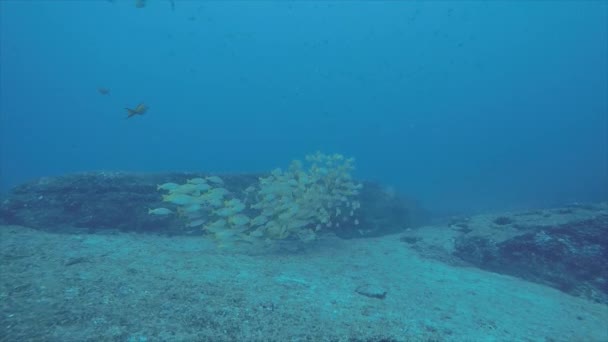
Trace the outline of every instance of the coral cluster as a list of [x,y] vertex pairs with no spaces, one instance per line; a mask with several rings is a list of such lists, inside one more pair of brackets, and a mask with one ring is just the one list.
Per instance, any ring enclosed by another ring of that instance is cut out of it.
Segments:
[[159,186],[159,190],[169,192],[163,196],[163,200],[176,206],[178,214],[186,219],[188,227],[201,226],[224,246],[236,242],[250,242],[280,240],[290,238],[306,241],[315,239],[317,231],[327,227],[338,227],[342,224],[359,224],[355,214],[360,206],[357,198],[362,185],[353,181],[351,173],[354,168],[354,160],[338,154],[330,155],[317,153],[306,157],[305,163],[297,160],[292,162],[288,170],[275,169],[266,177],[259,178],[258,182],[238,194],[232,193],[225,188],[222,179],[216,176],[190,179],[184,184],[167,183]]

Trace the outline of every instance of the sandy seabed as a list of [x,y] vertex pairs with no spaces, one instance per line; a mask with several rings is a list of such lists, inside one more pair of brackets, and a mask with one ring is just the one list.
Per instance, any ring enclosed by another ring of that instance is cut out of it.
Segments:
[[328,236],[301,250],[246,253],[218,249],[204,237],[172,237],[135,234],[81,235],[54,234],[17,226],[0,226],[0,341],[386,341],[579,341],[583,342],[608,341],[608,306],[571,296],[552,288],[470,267],[458,267],[423,258],[395,235],[371,239],[342,240]]

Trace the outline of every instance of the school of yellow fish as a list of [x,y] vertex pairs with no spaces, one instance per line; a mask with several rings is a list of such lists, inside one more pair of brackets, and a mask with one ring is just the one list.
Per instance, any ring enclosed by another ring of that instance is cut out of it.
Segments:
[[185,184],[165,183],[158,186],[158,190],[164,192],[163,201],[176,209],[162,208],[149,209],[149,215],[170,215],[175,213],[184,219],[187,228],[202,226],[205,231],[216,239],[220,246],[228,247],[238,243],[254,243],[293,238],[302,241],[315,240],[317,232],[325,227],[338,227],[342,224],[359,224],[355,214],[361,206],[357,198],[362,185],[354,182],[351,173],[354,168],[354,160],[338,154],[330,155],[318,153],[306,157],[306,168],[302,162],[296,160],[292,162],[288,170],[275,169],[266,177],[259,178],[258,182],[236,195],[224,187],[224,182],[220,177],[214,176],[189,179]]

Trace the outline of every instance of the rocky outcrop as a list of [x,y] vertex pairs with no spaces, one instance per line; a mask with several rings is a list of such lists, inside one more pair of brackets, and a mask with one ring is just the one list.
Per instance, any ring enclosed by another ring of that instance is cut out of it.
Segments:
[[608,303],[608,214],[600,214],[594,218],[551,226],[528,227],[527,232],[502,241],[494,241],[490,239],[475,237],[470,238],[464,237],[457,240],[455,254],[462,259],[484,269],[516,276],[532,281],[546,284],[572,294],[588,297],[601,302]]
[[[187,179],[208,176],[200,173],[178,173],[144,174],[113,172],[95,172],[53,177],[46,177],[15,187],[0,203],[0,224],[22,225],[34,228],[55,231],[114,231],[151,232],[169,234],[203,234],[201,229],[186,228],[183,220],[173,215],[167,216],[148,215],[148,209],[166,206],[162,201],[161,193],[157,189],[157,185],[168,182],[185,183]],[[376,236],[400,231],[408,227],[422,223],[426,214],[412,202],[404,200],[394,193],[375,183],[363,182],[364,186],[359,199],[362,206],[359,212],[359,226],[343,226],[334,229],[334,233],[344,238]],[[220,175],[229,191],[237,193],[256,182],[261,175],[253,174],[235,174],[233,175]]]
[[510,275],[551,286],[571,294],[588,298],[598,302],[608,303],[608,203],[600,203],[589,205],[576,204],[561,208],[511,213],[491,214],[452,218],[444,225],[429,226],[422,229],[409,231],[401,236],[401,240],[425,255],[460,265],[468,264],[490,271]]

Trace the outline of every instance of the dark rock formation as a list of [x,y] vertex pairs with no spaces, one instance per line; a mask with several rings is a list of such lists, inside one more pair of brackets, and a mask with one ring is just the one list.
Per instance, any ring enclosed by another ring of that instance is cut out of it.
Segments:
[[[0,224],[21,225],[39,229],[58,231],[112,231],[153,232],[167,234],[203,234],[200,228],[186,229],[182,220],[174,215],[166,216],[148,215],[148,209],[166,206],[162,201],[161,193],[157,189],[157,185],[168,182],[185,183],[187,179],[206,176],[205,174],[195,173],[140,174],[113,172],[95,172],[54,177],[47,177],[15,187],[0,204]],[[361,208],[359,214],[359,225],[334,228],[335,233],[344,238],[375,236],[399,231],[407,227],[421,223],[424,218],[424,212],[410,202],[405,201],[374,183],[364,182],[364,187],[360,196]],[[233,192],[238,192],[255,183],[260,175],[252,174],[221,175],[227,189]]]
[[493,272],[515,276],[530,281],[545,284],[571,294],[608,304],[608,203],[596,203],[592,204],[573,204],[561,208],[541,209],[510,213],[493,213],[462,217],[446,218],[444,222],[415,229],[408,229],[401,234],[399,239],[410,248],[417,251],[421,256],[435,259],[456,266],[472,265]]
[[571,294],[586,297],[602,303],[608,303],[608,214],[603,213],[588,219],[550,226],[526,227],[523,234],[514,236],[501,241],[497,241],[487,237],[463,235],[456,240],[454,255],[481,268],[500,273],[512,275],[528,280],[549,285]]

